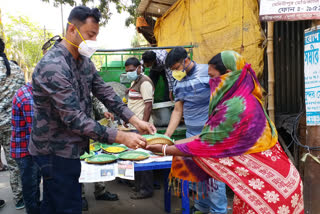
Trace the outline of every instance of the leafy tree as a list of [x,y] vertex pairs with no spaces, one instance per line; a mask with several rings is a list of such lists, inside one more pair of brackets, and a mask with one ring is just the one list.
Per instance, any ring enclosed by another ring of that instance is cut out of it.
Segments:
[[0,10],[0,36],[3,40],[4,36],[3,27],[1,16],[2,18],[1,13],[1,7]]
[[140,34],[136,32],[136,33],[131,41],[131,46],[134,47],[139,47],[148,46],[149,44],[147,40]]
[[135,24],[136,19],[138,15],[137,12],[137,8],[141,0],[131,0],[131,4],[125,3],[121,0],[41,0],[44,2],[53,2],[53,5],[57,7],[58,6],[62,4],[68,4],[71,6],[81,5],[92,6],[97,7],[100,11],[102,15],[102,20],[101,24],[104,25],[107,23],[111,15],[112,15],[110,11],[109,4],[111,3],[115,3],[116,5],[117,12],[120,13],[125,11],[129,13],[130,17],[126,19],[126,26],[128,26],[131,24]]
[[41,48],[45,41],[46,41],[54,35],[42,28],[38,25],[31,22],[29,18],[24,16],[17,17],[8,15],[8,22],[3,24],[4,31],[6,47],[6,53],[9,60],[14,60],[18,62],[22,69],[26,72],[32,72],[34,68],[38,62],[42,57],[42,52]]
[[139,15],[137,12],[137,9],[141,1],[142,0],[132,0],[132,5],[129,6],[125,8],[125,12],[126,10],[130,15],[126,20],[125,24],[127,25],[125,26],[129,26],[131,24],[135,25],[136,24],[136,20]]

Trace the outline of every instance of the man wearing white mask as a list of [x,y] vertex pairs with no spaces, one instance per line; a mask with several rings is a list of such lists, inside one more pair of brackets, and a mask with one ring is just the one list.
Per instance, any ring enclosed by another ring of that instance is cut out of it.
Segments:
[[100,142],[109,143],[118,142],[134,149],[146,146],[146,141],[140,134],[122,132],[101,125],[90,117],[92,109],[91,93],[96,97],[113,113],[135,126],[140,133],[153,133],[157,130],[153,125],[138,118],[125,105],[110,86],[107,86],[98,74],[90,58],[96,49],[96,38],[99,32],[99,23],[101,15],[97,8],[91,9],[84,6],[76,6],[71,12],[68,18],[67,32],[65,39],[49,50],[40,61],[34,71],[32,81],[34,104],[34,113],[31,136],[29,146],[29,151],[35,161],[40,167],[43,178],[43,200],[41,204],[41,214],[48,214],[58,213],[81,214],[81,186],[79,182],[81,167],[79,157],[89,146],[89,138]]
[[[133,57],[127,59],[125,63],[125,69],[127,73],[127,78],[131,81],[131,86],[128,91],[128,105],[129,109],[133,111],[138,118],[144,121],[152,123],[151,113],[152,109],[153,98],[154,90],[154,86],[152,80],[147,76],[142,73],[142,66],[137,58]],[[153,170],[137,172],[135,174],[135,184],[134,193],[130,195],[130,198],[135,200],[138,199],[142,199],[152,197],[153,193]]]

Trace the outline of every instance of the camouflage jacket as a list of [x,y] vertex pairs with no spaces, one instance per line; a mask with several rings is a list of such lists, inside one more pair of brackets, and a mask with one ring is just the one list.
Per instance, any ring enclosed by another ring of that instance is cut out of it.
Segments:
[[92,118],[94,118],[96,120],[100,120],[104,118],[104,113],[109,111],[103,104],[103,103],[99,101],[96,97],[92,96],[92,100],[93,110]]
[[11,62],[10,63],[11,71],[11,75],[7,78],[6,73],[7,70],[2,57],[0,57],[0,132],[6,131],[10,131],[11,129],[11,119],[12,103],[12,99],[15,94],[17,90],[25,84],[23,72],[21,71],[20,67],[15,64]]
[[62,157],[75,159],[87,149],[90,138],[105,143],[113,143],[117,134],[117,130],[103,126],[91,118],[92,104],[90,93],[99,99],[106,107],[126,121],[127,121],[134,115],[115,93],[112,87],[107,86],[98,74],[93,63],[89,58],[80,56],[80,58],[76,61],[64,45],[60,43],[48,51],[35,68],[32,79],[34,104],[34,113],[33,124],[29,146],[30,155],[39,155],[54,154]]

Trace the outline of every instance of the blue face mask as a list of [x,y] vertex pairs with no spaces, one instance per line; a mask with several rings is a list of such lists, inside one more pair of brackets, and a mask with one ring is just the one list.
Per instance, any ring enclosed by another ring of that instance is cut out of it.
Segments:
[[131,72],[127,72],[127,76],[128,80],[133,81],[134,81],[138,78],[137,69],[136,70]]

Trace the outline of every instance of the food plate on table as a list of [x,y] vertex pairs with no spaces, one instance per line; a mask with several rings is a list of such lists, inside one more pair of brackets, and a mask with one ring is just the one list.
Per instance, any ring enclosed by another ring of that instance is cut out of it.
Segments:
[[115,143],[111,145],[105,144],[101,144],[100,146],[102,150],[109,153],[113,153],[115,154],[123,152],[127,150],[129,148],[124,145],[122,145]]
[[109,118],[109,119],[104,118],[98,121],[101,125],[106,126],[112,128],[117,128],[118,124],[117,121],[111,121],[113,120]]
[[156,133],[157,134],[151,135],[141,135],[147,140],[147,144],[150,145],[157,144],[161,144],[174,145],[174,141],[172,139],[165,135]]
[[102,164],[114,162],[117,158],[116,156],[109,154],[98,154],[100,155],[95,155],[91,157],[85,159],[85,160],[87,163],[96,164]]
[[86,152],[82,155],[80,156],[80,160],[83,160],[90,157],[94,156],[94,152],[92,150],[89,154]]
[[91,151],[95,152],[100,150],[101,148],[100,147],[100,143],[96,142],[98,143],[94,143],[90,144],[90,153]]
[[126,151],[128,152],[124,152],[119,155],[119,159],[126,160],[137,161],[147,159],[150,155],[147,153],[139,151]]

